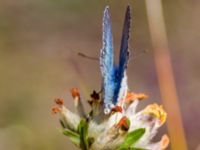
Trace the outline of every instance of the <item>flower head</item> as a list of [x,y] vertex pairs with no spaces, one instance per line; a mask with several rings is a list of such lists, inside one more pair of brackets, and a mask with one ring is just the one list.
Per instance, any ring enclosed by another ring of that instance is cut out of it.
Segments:
[[[140,129],[144,129],[146,132],[142,133],[136,142],[132,144],[129,144],[129,147],[134,147],[154,150],[158,150],[165,149],[169,143],[169,139],[167,135],[164,135],[159,142],[153,143],[151,142],[152,138],[156,135],[158,128],[164,124],[166,120],[167,115],[162,106],[155,104],[151,104],[142,110],[138,112],[136,112],[137,105],[139,104],[139,99],[133,99],[131,103],[127,101],[127,107],[121,107],[117,105],[113,108],[110,114],[104,114],[102,103],[98,103],[99,111],[96,110],[97,106],[93,107],[92,105],[90,113],[84,117],[80,114],[78,110],[74,113],[67,109],[64,105],[63,99],[56,99],[55,102],[57,106],[52,108],[52,112],[60,114],[60,118],[63,128],[63,133],[68,136],[76,137],[78,142],[76,145],[81,146],[80,141],[80,134],[83,134],[79,131],[81,120],[85,120],[85,123],[87,127],[87,132],[86,137],[88,141],[88,149],[95,150],[103,150],[109,149],[114,150],[120,147],[125,142],[127,137],[132,133]],[[93,99],[92,95],[90,101],[93,105],[96,101],[96,99]],[[83,106],[78,103],[79,106],[84,110]],[[76,97],[72,95],[73,99],[76,100]],[[76,109],[78,109],[78,106],[75,104]],[[65,134],[71,132],[74,134]],[[92,138],[92,142],[90,141]]]

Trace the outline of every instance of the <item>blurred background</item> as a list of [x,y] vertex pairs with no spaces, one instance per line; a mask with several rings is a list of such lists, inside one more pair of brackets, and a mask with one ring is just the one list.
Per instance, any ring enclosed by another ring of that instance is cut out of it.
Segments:
[[[101,38],[102,34],[102,18],[104,7],[110,5],[112,18],[112,22],[114,37],[115,57],[118,58],[121,34],[126,4],[130,3],[132,10],[132,25],[130,43],[130,52],[139,56],[129,61],[128,76],[129,86],[132,91],[139,92],[144,92],[149,95],[149,99],[140,103],[140,108],[144,107],[148,104],[155,102],[162,103],[154,59],[154,55],[148,23],[145,0],[132,0],[110,1],[100,0],[98,1],[90,0],[19,0],[1,0],[0,3],[0,150],[57,150],[76,149],[74,145],[64,136],[59,131],[59,124],[56,116],[51,114],[51,110],[54,98],[60,97],[65,98],[65,105],[73,111],[73,102],[69,92],[70,88],[77,87],[81,90],[82,97],[87,100],[91,91],[100,89],[101,78],[98,61],[88,60],[76,55],[80,52],[91,56],[98,57],[102,44]],[[200,0],[163,0],[163,10],[171,57],[179,101],[179,105],[183,121],[183,125],[189,150],[195,150],[200,148],[200,136],[199,132],[200,126],[200,103],[199,99],[200,95],[200,69],[199,71],[200,62],[199,58],[200,54],[199,48],[200,38]],[[165,124],[159,131],[158,140],[162,134],[167,133],[167,128]],[[148,54],[140,55],[147,48]]]

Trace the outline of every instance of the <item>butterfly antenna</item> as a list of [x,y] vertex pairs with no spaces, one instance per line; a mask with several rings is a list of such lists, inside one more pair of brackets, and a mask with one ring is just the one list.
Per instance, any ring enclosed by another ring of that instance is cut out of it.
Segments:
[[98,94],[101,94],[103,92],[103,88],[101,88],[99,92],[98,90]]
[[98,58],[86,55],[84,53],[78,52],[78,54],[77,55],[82,57],[85,58],[92,60],[99,61],[99,59]]
[[129,60],[138,58],[145,54],[149,52],[149,51],[150,50],[146,49],[144,50],[130,58],[131,59]]

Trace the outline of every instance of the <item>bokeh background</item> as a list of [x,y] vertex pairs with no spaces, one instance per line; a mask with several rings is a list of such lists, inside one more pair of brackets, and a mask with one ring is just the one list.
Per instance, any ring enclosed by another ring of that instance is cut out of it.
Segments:
[[[100,0],[18,0],[1,0],[0,3],[0,150],[56,150],[77,149],[69,141],[68,139],[59,132],[59,124],[56,116],[51,114],[51,109],[55,97],[63,97],[68,108],[73,109],[73,102],[69,92],[71,87],[76,87],[80,88],[82,95],[85,100],[89,98],[90,92],[94,89],[100,89],[101,78],[98,62],[82,58],[76,55],[81,52],[98,58],[102,43],[101,39],[102,23],[102,16],[105,5],[110,5],[112,16],[112,21],[114,36],[114,42],[116,58],[119,51],[120,41],[125,9],[128,2],[132,8],[132,26],[130,44],[130,50],[136,57],[130,60],[128,69],[129,85],[130,89],[136,92],[144,92],[149,95],[149,99],[140,104],[141,108],[152,102],[162,103],[158,84],[158,80],[155,68],[153,48],[152,47],[145,4],[145,0],[114,0],[110,1]],[[189,150],[197,150],[200,145],[200,136],[199,132],[200,126],[200,103],[199,99],[200,95],[199,88],[200,90],[200,53],[199,49],[200,39],[200,0],[163,0],[163,10],[172,62],[179,99],[179,106],[180,106],[184,129]],[[160,133],[157,138],[168,131],[166,125],[160,129]],[[148,54],[140,55],[147,48]]]

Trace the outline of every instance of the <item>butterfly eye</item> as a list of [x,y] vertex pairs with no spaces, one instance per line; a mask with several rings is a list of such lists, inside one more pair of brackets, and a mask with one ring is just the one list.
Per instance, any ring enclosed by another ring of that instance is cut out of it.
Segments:
[[104,111],[105,114],[110,114],[112,109],[113,107],[114,109],[114,105],[112,104],[106,104]]
[[104,112],[106,115],[110,113],[112,111],[108,108],[106,108],[105,107]]

